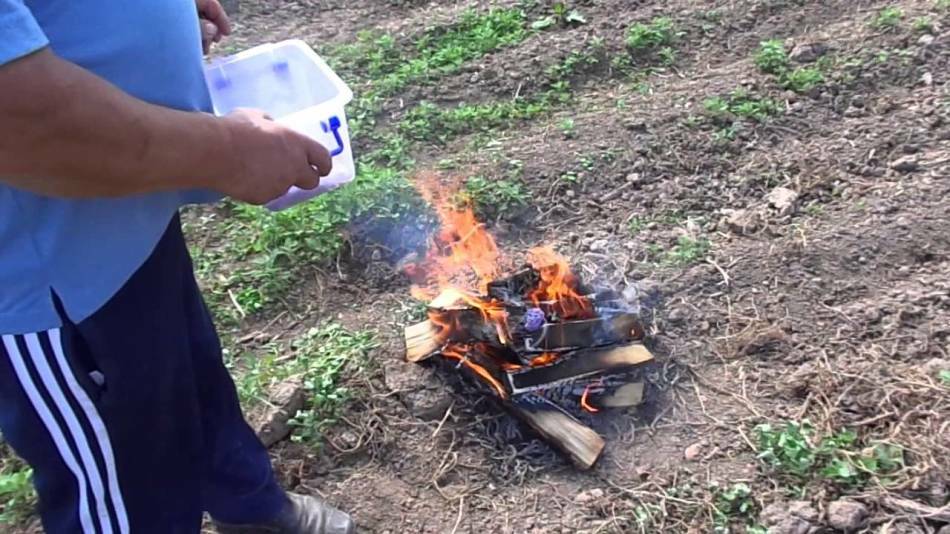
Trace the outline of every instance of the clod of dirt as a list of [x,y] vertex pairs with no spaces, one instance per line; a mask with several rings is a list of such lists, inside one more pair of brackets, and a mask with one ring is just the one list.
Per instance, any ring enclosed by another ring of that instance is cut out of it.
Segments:
[[868,517],[868,510],[866,506],[858,502],[847,499],[841,499],[831,503],[828,508],[828,523],[832,527],[845,532],[855,532],[861,529],[866,525]]
[[684,458],[688,461],[692,462],[699,458],[699,457],[702,452],[703,444],[698,442],[687,447],[684,452]]
[[924,363],[922,369],[927,376],[936,377],[942,370],[950,370],[950,359],[942,358],[932,358]]
[[799,195],[798,193],[790,189],[783,187],[775,187],[766,197],[768,204],[775,209],[782,215],[789,213],[794,207]]
[[800,44],[795,46],[789,56],[792,61],[800,63],[810,63],[817,60],[829,51],[829,47],[822,43],[811,43],[809,44]]
[[923,34],[918,40],[918,44],[925,47],[930,45],[934,42],[935,38],[932,34]]
[[753,233],[763,225],[763,218],[761,213],[755,210],[745,209],[737,210],[722,210],[726,214],[725,225],[732,232],[740,235]]
[[779,326],[770,326],[760,330],[755,330],[738,337],[736,353],[739,356],[749,356],[768,352],[774,348],[788,340],[788,336]]
[[414,365],[407,365],[403,361],[387,363],[384,367],[384,380],[387,388],[398,394],[408,410],[413,416],[423,420],[433,420],[441,418],[453,401],[451,394],[432,369]]
[[265,447],[269,447],[287,437],[291,432],[290,420],[304,407],[306,397],[302,382],[298,379],[292,379],[276,385],[267,395],[268,402],[262,406],[251,410],[247,416],[252,427]]
[[918,158],[913,155],[907,155],[894,160],[890,165],[891,168],[899,172],[908,173],[918,171],[920,168],[920,164]]
[[580,493],[575,497],[574,502],[579,505],[585,505],[594,503],[603,498],[605,494],[604,491],[598,488],[594,488]]
[[767,527],[770,534],[809,534],[820,530],[816,524],[819,518],[819,512],[807,501],[797,501],[787,502],[781,501],[768,505],[760,515],[760,521]]
[[939,534],[950,534],[950,524],[946,525],[945,525],[936,533]]

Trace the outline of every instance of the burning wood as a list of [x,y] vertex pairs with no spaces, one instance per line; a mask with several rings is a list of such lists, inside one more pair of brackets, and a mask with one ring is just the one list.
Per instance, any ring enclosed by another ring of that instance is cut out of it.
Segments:
[[412,294],[429,302],[429,320],[406,329],[406,358],[412,363],[438,357],[464,375],[516,417],[528,425],[582,468],[591,468],[604,449],[604,440],[553,399],[572,397],[578,415],[637,405],[644,397],[644,384],[630,372],[654,359],[641,343],[645,333],[636,313],[615,291],[591,291],[573,274],[566,261],[549,248],[534,249],[528,253],[529,265],[507,278],[498,278],[504,260],[493,239],[468,209],[455,207],[438,188],[424,187],[422,195],[434,205],[442,221],[442,230],[436,235],[425,261],[406,270],[415,283]]

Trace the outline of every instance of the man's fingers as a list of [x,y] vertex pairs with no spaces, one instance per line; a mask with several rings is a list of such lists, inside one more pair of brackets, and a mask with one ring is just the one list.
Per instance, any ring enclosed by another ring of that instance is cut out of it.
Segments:
[[217,25],[209,20],[202,19],[200,22],[202,35],[202,42],[205,43],[217,42],[220,38],[220,34]]
[[332,169],[332,159],[326,148],[308,138],[306,140],[307,157],[310,165],[317,169],[319,176],[328,176]]
[[230,35],[231,31],[230,21],[228,16],[218,0],[196,0],[196,4],[198,9],[199,15],[203,18],[215,24],[218,30],[221,35]]
[[320,176],[317,171],[317,170],[309,166],[307,170],[303,171],[302,175],[295,184],[299,188],[307,190],[311,190],[317,188],[320,183]]

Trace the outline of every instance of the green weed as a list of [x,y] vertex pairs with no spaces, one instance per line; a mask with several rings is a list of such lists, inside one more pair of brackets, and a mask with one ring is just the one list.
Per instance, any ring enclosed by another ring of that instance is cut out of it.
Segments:
[[631,236],[635,236],[642,232],[647,226],[648,222],[645,218],[636,216],[630,219],[627,224],[627,229]]
[[327,427],[335,422],[335,416],[351,394],[345,384],[345,374],[357,373],[366,366],[369,351],[377,346],[373,334],[366,332],[352,332],[334,323],[324,327],[312,329],[286,346],[271,346],[265,355],[249,355],[231,362],[231,366],[238,366],[240,370],[236,375],[236,384],[240,398],[246,407],[267,401],[267,391],[275,385],[291,379],[300,379],[307,394],[308,401],[304,409],[296,415],[292,423],[296,428],[293,440],[319,443],[319,437]]
[[781,81],[783,86],[798,93],[807,93],[824,83],[824,77],[821,71],[816,68],[810,67],[803,67],[787,73],[783,76]]
[[880,10],[875,18],[871,21],[870,25],[875,28],[881,30],[891,30],[897,28],[904,16],[904,12],[899,8],[894,6],[890,6]]
[[768,424],[759,425],[755,430],[758,441],[759,458],[772,467],[803,481],[818,474],[823,478],[843,486],[860,486],[872,477],[881,479],[903,467],[903,451],[900,447],[884,443],[875,443],[865,447],[853,431],[844,430],[818,440],[813,427],[806,420],[800,423],[791,421],[778,428]]
[[573,138],[575,134],[576,125],[574,119],[570,118],[567,118],[562,120],[559,124],[559,128],[566,138]]
[[934,25],[932,17],[928,16],[921,16],[914,19],[912,23],[913,28],[915,32],[922,33],[929,33],[934,31]]
[[939,371],[938,375],[938,379],[946,386],[950,386],[950,370],[946,369]]
[[515,208],[525,205],[528,200],[528,196],[520,182],[504,179],[498,179],[492,180],[481,177],[472,177],[466,181],[462,194],[465,200],[473,204],[477,212],[483,214],[503,214]]
[[671,45],[677,37],[677,33],[672,20],[668,17],[657,17],[646,23],[638,23],[629,28],[626,41],[628,47],[635,51],[643,51],[656,49]]
[[704,100],[704,107],[708,115],[721,122],[730,122],[735,118],[745,118],[761,122],[773,116],[781,114],[783,110],[781,104],[768,98],[754,96],[742,90],[734,90],[726,97],[715,97]]
[[32,481],[32,469],[26,466],[18,459],[13,454],[7,447],[3,446],[0,452],[0,525],[16,525],[21,523],[32,514],[36,503],[36,497]]
[[752,489],[745,483],[736,483],[726,488],[720,488],[714,485],[711,489],[713,494],[713,533],[718,534],[730,534],[732,523],[738,523],[744,526],[747,534],[762,528],[754,524],[754,519],[758,513],[759,507],[752,495]]
[[587,20],[579,10],[569,8],[567,4],[563,2],[555,2],[551,8],[551,14],[534,22],[531,26],[533,30],[543,30],[559,24],[565,26],[586,24]]
[[950,0],[935,0],[934,7],[939,11],[950,11]]
[[783,73],[788,69],[789,59],[784,44],[781,40],[773,39],[761,42],[758,50],[755,55],[754,60],[757,67],[763,72],[768,74],[779,75]]
[[709,240],[704,238],[694,238],[687,236],[680,236],[675,246],[666,253],[665,261],[674,265],[684,266],[692,264],[703,259],[710,250],[711,244]]

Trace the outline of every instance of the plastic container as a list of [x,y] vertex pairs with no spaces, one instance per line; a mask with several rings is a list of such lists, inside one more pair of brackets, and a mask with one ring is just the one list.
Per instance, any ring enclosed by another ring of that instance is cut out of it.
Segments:
[[261,45],[232,56],[215,60],[205,67],[205,75],[216,115],[225,115],[237,108],[255,108],[265,111],[277,121],[316,140],[329,150],[333,159],[333,169],[330,175],[322,178],[319,187],[313,190],[302,190],[293,186],[284,196],[266,205],[271,211],[284,209],[336,188],[355,179],[355,169],[344,107],[354,98],[352,92],[347,86],[311,48],[299,39]]

